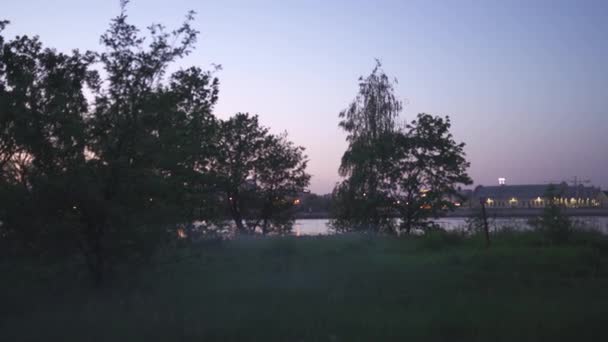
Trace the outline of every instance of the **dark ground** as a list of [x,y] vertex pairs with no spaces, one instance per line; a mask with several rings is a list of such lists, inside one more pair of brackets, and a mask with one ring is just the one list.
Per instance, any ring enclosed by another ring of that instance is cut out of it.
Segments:
[[608,246],[605,237],[584,233],[568,246],[547,246],[537,233],[502,233],[488,251],[477,238],[464,239],[455,235],[435,234],[425,237],[399,239],[356,235],[310,238],[253,238],[185,246],[168,252],[153,264],[120,271],[100,290],[91,287],[83,269],[77,262],[45,265],[29,260],[12,260],[0,262],[0,341],[405,341],[608,341]]

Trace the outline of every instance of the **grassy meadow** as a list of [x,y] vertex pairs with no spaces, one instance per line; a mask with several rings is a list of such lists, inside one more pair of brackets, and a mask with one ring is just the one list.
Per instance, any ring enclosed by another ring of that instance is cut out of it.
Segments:
[[309,237],[244,238],[228,241],[203,242],[176,246],[151,263],[117,270],[101,289],[91,287],[85,271],[78,261],[57,263],[26,260],[7,260],[0,263],[0,341],[405,341],[599,341],[608,339],[608,243],[606,237],[591,233],[578,233],[569,245],[550,245],[536,232],[505,232],[494,236],[492,247],[487,250],[479,237],[465,238],[457,234],[437,233],[422,237],[397,238],[360,235]]

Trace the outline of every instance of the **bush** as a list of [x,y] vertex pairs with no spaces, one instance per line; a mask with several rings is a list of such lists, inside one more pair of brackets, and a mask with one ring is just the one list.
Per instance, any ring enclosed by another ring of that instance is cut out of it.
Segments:
[[544,238],[552,244],[563,244],[567,243],[571,240],[573,231],[573,225],[569,218],[565,215],[563,213],[561,209],[555,202],[551,201],[549,205],[545,208],[541,217],[530,221],[530,225],[534,227],[543,234]]

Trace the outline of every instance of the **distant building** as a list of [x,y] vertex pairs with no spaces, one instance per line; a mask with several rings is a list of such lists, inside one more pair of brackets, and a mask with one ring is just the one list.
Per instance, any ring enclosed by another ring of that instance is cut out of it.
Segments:
[[479,186],[474,189],[471,201],[473,207],[479,207],[482,200],[488,208],[544,208],[549,201],[549,194],[552,186],[553,199],[560,205],[569,208],[608,208],[608,197],[606,193],[600,190],[600,188],[580,185],[572,186],[565,183],[554,185],[545,184],[535,185],[510,185],[488,186]]
[[459,207],[465,208],[466,207],[471,207],[471,200],[473,197],[473,190],[469,189],[458,189],[457,191],[457,195],[452,195],[447,198],[450,201],[458,208]]

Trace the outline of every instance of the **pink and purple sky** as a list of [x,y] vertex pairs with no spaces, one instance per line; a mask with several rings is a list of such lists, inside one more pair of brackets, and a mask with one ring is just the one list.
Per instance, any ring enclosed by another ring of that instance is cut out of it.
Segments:
[[[577,176],[608,189],[608,1],[476,1],[472,0],[452,1],[319,1],[257,1],[133,0],[128,9],[131,22],[141,27],[160,22],[171,28],[179,24],[189,9],[198,12],[195,25],[201,33],[197,50],[179,64],[211,68],[212,63],[220,64],[221,93],[215,114],[224,118],[241,111],[259,114],[263,123],[275,132],[287,131],[294,142],[306,147],[312,179],[311,190],[318,193],[328,193],[339,179],[337,171],[341,156],[346,147],[343,133],[337,127],[339,112],[356,96],[358,76],[371,72],[375,58],[382,59],[386,73],[398,79],[397,93],[407,103],[402,118],[408,121],[420,112],[452,116],[455,137],[467,144],[466,151],[471,164],[470,173],[476,184],[497,184],[497,177],[506,177],[509,184],[558,182]],[[0,0],[0,18],[12,21],[4,35],[37,34],[45,44],[62,50],[99,48],[99,39],[110,19],[119,13],[119,0],[24,0],[18,1]]]

